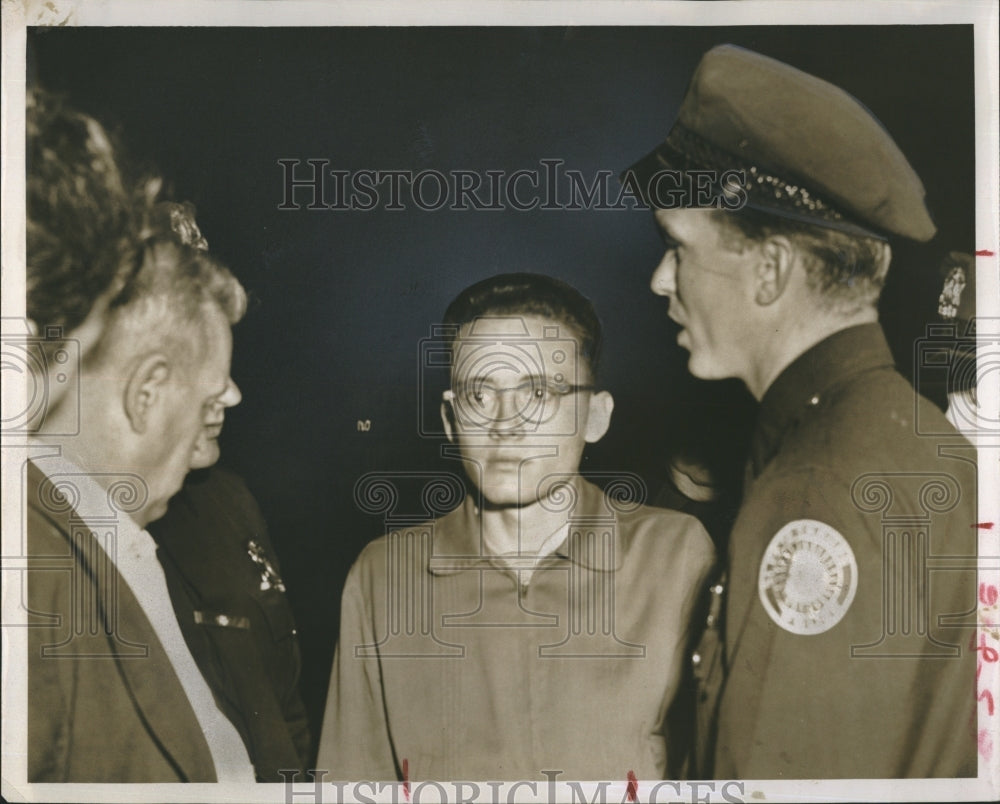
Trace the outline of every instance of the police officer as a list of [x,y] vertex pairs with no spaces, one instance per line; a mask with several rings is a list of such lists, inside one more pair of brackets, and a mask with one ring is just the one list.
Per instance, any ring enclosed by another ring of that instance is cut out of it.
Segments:
[[[148,528],[158,545],[157,556],[164,572],[171,601],[187,646],[210,687],[218,705],[240,733],[259,782],[282,782],[281,770],[298,771],[309,765],[312,748],[307,716],[298,686],[301,668],[301,658],[294,619],[265,521],[255,499],[240,476],[216,465],[225,412],[221,396],[204,405],[202,429],[194,445],[191,468],[180,491],[170,499],[167,514]],[[172,231],[180,242],[207,251],[208,245],[195,222],[193,205],[162,201],[153,208],[150,225],[162,231]],[[240,393],[231,380],[223,396],[239,401]]]
[[[939,271],[942,282],[937,305],[937,316],[944,326],[931,328],[931,336],[940,334],[946,341],[944,353],[951,358],[946,361],[947,369],[944,373],[946,401],[945,417],[974,444],[977,439],[977,421],[980,416],[977,393],[976,329],[975,303],[976,297],[975,260],[972,254],[952,250],[942,260]],[[928,350],[934,341],[929,337]]]
[[255,500],[241,478],[218,465],[189,473],[182,490],[170,501],[167,514],[148,528],[158,543],[157,557],[164,569],[171,601],[186,642],[215,696],[217,703],[241,735],[259,781],[282,782],[281,770],[297,771],[308,767],[312,750],[307,715],[298,687],[301,665],[296,627],[265,521]]
[[723,778],[951,777],[976,774],[974,695],[975,660],[968,614],[975,607],[975,454],[965,439],[897,372],[877,319],[876,305],[890,262],[889,236],[925,241],[935,234],[921,182],[883,126],[861,103],[835,86],[762,55],[723,45],[702,57],[667,139],[622,177],[649,201],[667,247],[650,287],[667,298],[692,375],[704,379],[740,378],[760,403],[740,509],[730,537],[726,581],[712,586],[723,620],[721,657],[698,652],[702,667],[710,668],[699,702],[717,730],[696,772]]

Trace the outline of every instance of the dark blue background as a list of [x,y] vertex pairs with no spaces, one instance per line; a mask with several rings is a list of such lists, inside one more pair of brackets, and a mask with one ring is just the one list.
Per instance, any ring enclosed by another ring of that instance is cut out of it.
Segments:
[[[618,402],[612,430],[586,457],[587,469],[638,472],[654,494],[663,477],[665,456],[680,433],[717,449],[733,443],[733,463],[753,405],[736,383],[699,383],[688,378],[663,301],[649,293],[647,283],[661,249],[648,211],[407,212],[279,211],[283,190],[282,158],[327,158],[336,169],[536,169],[541,158],[557,158],[590,176],[602,169],[617,173],[665,137],[698,59],[712,45],[730,41],[778,58],[845,88],[864,102],[885,124],[925,182],[940,235],[926,247],[899,245],[882,306],[883,320],[904,370],[937,298],[936,260],[949,249],[974,250],[974,136],[971,26],[875,27],[367,29],[35,29],[28,33],[29,79],[61,93],[115,131],[130,154],[168,177],[171,196],[193,201],[213,251],[231,265],[253,296],[252,310],[236,331],[233,375],[243,390],[244,402],[228,414],[222,460],[245,477],[267,516],[298,620],[305,660],[303,691],[317,725],[336,635],[341,581],[361,546],[383,530],[382,520],[358,510],[351,490],[362,473],[458,468],[439,457],[440,439],[421,438],[417,424],[421,402],[436,410],[440,386],[419,394],[419,343],[461,287],[493,273],[517,270],[543,271],[570,281],[596,302],[606,326],[604,381]],[[357,420],[371,420],[370,432],[358,432]]]

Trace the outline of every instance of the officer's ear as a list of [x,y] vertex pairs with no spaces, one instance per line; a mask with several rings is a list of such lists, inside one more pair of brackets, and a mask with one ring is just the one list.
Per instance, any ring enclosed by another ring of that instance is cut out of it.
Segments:
[[138,434],[143,434],[152,426],[156,410],[165,400],[172,371],[172,364],[168,357],[159,351],[145,356],[131,366],[123,393],[123,409],[133,431]]
[[605,435],[610,426],[611,418],[614,407],[614,400],[609,391],[601,391],[590,395],[587,419],[584,431],[585,441],[589,443],[596,443]]
[[755,301],[762,306],[771,305],[781,297],[788,285],[797,257],[797,251],[789,239],[781,235],[773,235],[768,237],[761,243],[759,251],[759,260],[756,267]]

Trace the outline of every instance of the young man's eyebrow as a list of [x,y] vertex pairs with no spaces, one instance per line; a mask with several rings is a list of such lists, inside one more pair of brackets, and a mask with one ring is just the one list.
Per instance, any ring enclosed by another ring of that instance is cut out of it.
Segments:
[[462,382],[463,386],[487,385],[493,387],[518,387],[536,383],[545,383],[566,384],[565,379],[559,380],[544,374],[531,374],[529,375],[519,375],[515,378],[500,380],[494,375],[468,377]]

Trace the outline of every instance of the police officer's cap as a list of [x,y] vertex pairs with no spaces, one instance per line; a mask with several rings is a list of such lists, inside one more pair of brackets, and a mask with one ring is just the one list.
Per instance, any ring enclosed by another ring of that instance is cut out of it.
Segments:
[[680,107],[678,117],[665,142],[631,168],[646,201],[654,206],[667,206],[648,195],[649,180],[661,171],[743,170],[748,207],[816,224],[867,235],[899,235],[920,241],[930,240],[936,230],[925,205],[923,184],[896,144],[874,115],[855,98],[834,85],[763,55],[732,45],[717,46],[703,56]]

